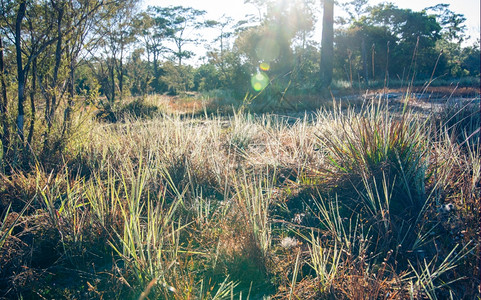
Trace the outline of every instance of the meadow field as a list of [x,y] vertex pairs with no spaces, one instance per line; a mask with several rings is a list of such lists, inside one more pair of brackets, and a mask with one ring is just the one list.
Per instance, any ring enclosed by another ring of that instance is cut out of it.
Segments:
[[324,102],[321,109],[292,113],[285,109],[276,114],[248,109],[255,101],[233,107],[228,103],[220,110],[218,99],[196,95],[182,97],[150,96],[127,100],[108,111],[96,110],[84,103],[75,106],[71,137],[59,139],[61,128],[53,128],[52,143],[62,143],[63,152],[42,153],[28,172],[12,170],[10,175],[0,174],[1,223],[0,240],[0,297],[24,299],[406,299],[479,299],[479,205],[481,166],[479,140],[479,93],[475,90],[469,95],[445,94],[437,100],[419,99],[405,92],[391,99],[382,90],[348,102],[334,96]]

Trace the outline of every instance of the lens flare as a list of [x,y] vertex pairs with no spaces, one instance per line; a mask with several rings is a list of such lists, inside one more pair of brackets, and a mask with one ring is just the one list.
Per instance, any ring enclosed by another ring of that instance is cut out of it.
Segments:
[[270,70],[270,66],[269,63],[264,62],[262,63],[261,63],[259,67],[260,69],[260,70],[264,71],[268,71]]
[[260,91],[267,87],[268,83],[269,85],[269,80],[268,76],[264,73],[260,72],[251,77],[251,84],[254,90],[259,92]]

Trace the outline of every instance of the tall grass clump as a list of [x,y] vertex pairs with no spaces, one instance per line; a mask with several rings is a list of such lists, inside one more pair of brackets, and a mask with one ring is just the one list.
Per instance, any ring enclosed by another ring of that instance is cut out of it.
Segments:
[[[425,244],[422,251],[407,251],[400,245],[394,248],[384,245],[384,249],[376,249],[371,246],[379,242],[374,224],[364,223],[361,215],[354,215],[349,219],[343,218],[339,200],[320,197],[315,202],[318,212],[317,217],[323,226],[302,237],[308,246],[309,256],[306,260],[307,265],[312,268],[314,277],[311,297],[319,298],[358,299],[368,298],[377,299],[385,298],[402,299],[441,299],[463,293],[456,288],[456,283],[468,280],[467,276],[463,276],[457,273],[472,257],[474,248],[471,242],[451,244],[435,254],[427,254]],[[437,237],[431,236],[429,242],[440,243]],[[421,234],[424,230],[418,228],[416,232]]]
[[401,279],[388,263],[392,257],[393,251],[384,252],[380,251],[372,252],[372,244],[376,242],[373,225],[365,224],[359,215],[346,220],[342,215],[339,199],[332,199],[321,197],[314,202],[319,212],[317,217],[322,225],[319,232],[312,231],[310,235],[305,237],[309,250],[310,257],[307,261],[314,271],[316,284],[319,290],[317,297],[329,297],[352,299],[364,298],[367,294],[374,299],[378,299],[387,295],[398,296],[402,293]]
[[141,161],[137,176],[126,182],[126,178],[122,175],[123,192],[113,199],[119,209],[121,226],[120,230],[114,232],[116,239],[109,242],[117,254],[121,257],[131,274],[135,286],[140,287],[147,286],[154,278],[157,282],[161,294],[168,298],[170,292],[182,292],[172,287],[174,278],[167,276],[176,272],[176,262],[180,248],[179,242],[180,232],[186,225],[181,220],[175,221],[174,217],[176,210],[182,199],[178,197],[170,206],[164,207],[162,199],[156,203],[150,199],[148,192],[145,187],[147,172],[143,168]]
[[236,198],[239,207],[252,233],[259,248],[264,256],[267,256],[271,243],[271,226],[269,218],[269,207],[272,201],[273,185],[272,179],[267,175],[260,174],[255,177],[251,177],[244,173],[239,182],[239,179],[235,179],[234,184],[236,191]]
[[480,134],[479,130],[480,126],[480,120],[481,116],[479,112],[479,105],[472,101],[448,101],[444,106],[439,116],[440,128],[446,128],[447,132],[450,134],[451,138],[462,145],[464,145],[469,142],[473,145],[476,145],[475,141],[479,140]]
[[390,113],[387,108],[379,105],[371,104],[363,107],[359,113],[350,108],[346,113],[335,109],[329,116],[333,125],[327,127],[318,134],[319,147],[325,152],[329,163],[328,172],[338,180],[336,191],[349,199],[351,209],[378,218],[384,219],[389,215],[398,227],[392,230],[400,230],[415,220],[425,204],[425,180],[428,161],[426,154],[428,147],[428,133],[421,120],[409,112],[403,112],[399,115]]
[[[223,182],[226,177],[224,166],[227,162],[223,155],[224,149],[221,134],[220,126],[214,121],[201,122],[181,120],[180,116],[169,116],[165,115],[149,122],[139,120],[113,126],[104,126],[93,138],[93,143],[87,146],[86,152],[89,157],[90,164],[100,170],[99,166],[106,166],[110,164],[116,170],[135,168],[142,155],[151,165],[153,179],[147,184],[159,187],[160,179],[165,170],[179,191],[184,191],[190,195],[202,194],[206,196],[221,197],[225,186]],[[112,139],[111,143],[103,143],[107,139]],[[171,189],[168,194],[172,196],[175,192]]]

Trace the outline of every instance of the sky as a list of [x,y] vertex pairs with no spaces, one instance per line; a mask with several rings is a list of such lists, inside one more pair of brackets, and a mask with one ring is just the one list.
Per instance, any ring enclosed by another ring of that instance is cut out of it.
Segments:
[[[166,7],[171,5],[178,6],[192,7],[196,9],[204,10],[207,12],[205,18],[210,19],[219,20],[223,15],[231,17],[237,20],[244,19],[246,14],[251,14],[258,15],[259,11],[255,5],[251,4],[244,4],[244,0],[143,0],[143,8],[149,5]],[[393,0],[389,1],[381,0],[370,0],[368,4],[373,5],[384,2],[391,2],[401,8],[409,8],[415,11],[419,11],[427,7],[442,3],[450,4],[450,9],[456,13],[462,14],[466,17],[467,34],[472,38],[464,44],[470,45],[480,38],[480,0]],[[312,38],[319,41],[321,40],[321,22],[317,22],[314,34]],[[344,14],[341,7],[335,7],[335,15]],[[206,36],[207,41],[214,37]],[[348,0],[340,0],[340,2],[348,2]],[[211,32],[206,35],[216,34]],[[199,52],[199,48],[197,48],[195,52]],[[321,10],[319,10],[318,14],[321,14]]]

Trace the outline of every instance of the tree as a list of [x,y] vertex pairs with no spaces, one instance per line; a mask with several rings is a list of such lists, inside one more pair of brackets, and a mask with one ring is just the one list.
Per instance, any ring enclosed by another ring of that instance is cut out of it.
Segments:
[[[70,110],[73,105],[74,89],[74,76],[78,57],[83,48],[85,39],[92,26],[93,20],[98,19],[95,15],[103,4],[103,0],[80,0],[74,1],[59,0],[50,2],[46,7],[37,6],[37,10],[43,14],[38,13],[28,21],[30,32],[38,31],[38,25],[32,24],[40,18],[47,20],[53,24],[48,36],[56,42],[45,48],[43,52],[39,54],[38,82],[45,100],[45,120],[47,126],[44,135],[44,153],[51,149],[62,150],[56,144],[50,145],[50,134],[58,107],[67,92],[67,105],[63,115],[62,136],[68,131],[70,122]],[[28,138],[29,145],[33,134],[34,108],[34,96],[37,71],[32,70],[32,87],[31,91],[32,121]],[[33,69],[37,69],[36,57],[33,63]]]
[[391,4],[380,4],[370,9],[369,23],[375,26],[379,26],[387,28],[397,40],[391,49],[392,57],[392,61],[396,61],[396,64],[391,64],[391,73],[401,77],[405,74],[407,76],[413,76],[416,74],[423,78],[427,78],[431,75],[436,61],[435,57],[439,55],[435,49],[436,41],[441,38],[440,32],[441,28],[437,21],[435,16],[426,14],[426,11],[416,12],[409,9],[401,9]]
[[368,4],[369,0],[351,0],[351,1],[344,4],[343,5],[343,6],[345,10],[349,15],[351,23],[352,22],[360,19],[362,15],[364,15],[368,10]]
[[457,14],[450,10],[448,4],[439,4],[434,6],[426,8],[425,11],[433,14],[441,28],[440,34],[441,38],[436,41],[436,50],[442,54],[439,60],[438,69],[444,73],[454,77],[461,77],[472,73],[468,65],[464,64],[465,53],[462,44],[466,37],[464,33],[466,28],[464,24],[466,18],[461,14]]
[[322,34],[321,49],[320,72],[320,87],[325,88],[329,86],[332,82],[333,70],[333,56],[334,52],[333,47],[334,32],[333,28],[334,18],[334,0],[324,0],[323,9],[323,19]]
[[[1,1],[1,21],[6,25],[1,28],[2,32],[13,44],[15,48],[15,53],[17,92],[17,112],[16,123],[17,135],[20,141],[19,145],[24,157],[24,163],[27,162],[28,153],[25,143],[24,127],[25,121],[25,104],[27,88],[27,81],[32,65],[36,66],[37,57],[47,48],[56,41],[49,34],[53,26],[53,22],[44,16],[44,12],[49,11],[47,3],[42,3],[22,1],[18,3],[15,1]],[[35,29],[33,30],[33,19],[38,18]],[[34,117],[32,116],[30,128],[32,128],[34,121]],[[35,113],[35,107],[32,103],[32,115]],[[5,97],[5,106],[9,105]],[[33,94],[31,94],[31,104],[33,101]],[[7,121],[4,126],[8,128]],[[29,133],[30,138],[27,141],[32,141]],[[41,7],[45,9],[38,9]],[[29,24],[26,26],[25,22]]]
[[466,21],[465,15],[455,13],[449,9],[449,4],[437,4],[437,5],[429,7],[424,10],[427,12],[433,12],[436,19],[438,23],[442,28],[440,32],[445,40],[449,42],[456,43],[460,45],[466,37],[464,33],[466,29],[466,25],[462,23]]
[[295,49],[296,59],[296,66],[295,71],[292,77],[292,83],[291,88],[294,89],[294,92],[311,93],[316,88],[317,82],[317,77],[320,67],[320,54],[318,44],[313,42],[309,42],[304,45],[299,46]]
[[205,91],[217,89],[219,86],[219,76],[218,71],[213,64],[203,64],[195,71],[194,82],[194,89],[198,91]]
[[[65,23],[65,16],[67,1],[33,1],[29,2],[25,1],[20,1],[17,5],[17,1],[2,1],[2,10],[1,17],[6,25],[3,29],[5,35],[11,38],[15,46],[17,72],[18,92],[18,102],[17,131],[21,141],[24,142],[24,105],[26,97],[26,82],[33,63],[42,54],[46,51],[49,51],[49,47],[55,44],[55,65],[52,71],[53,77],[58,76],[58,72],[61,64],[64,38],[70,34],[80,24],[77,22],[72,22],[68,27]],[[95,5],[87,1],[89,7],[88,14],[82,16],[82,20],[91,15],[104,2],[100,1]],[[51,102],[49,106],[48,120],[51,116]],[[25,20],[26,20],[28,27],[26,27]],[[27,35],[24,30],[28,30]]]
[[193,67],[189,66],[180,65],[174,65],[174,62],[168,61],[164,63],[163,67],[165,70],[165,74],[161,78],[168,86],[171,93],[176,94],[181,92],[185,92],[194,87],[194,71]]
[[[355,9],[349,13],[352,17],[347,27],[342,27],[336,31],[335,53],[336,76],[341,77],[344,72],[348,80],[352,80],[352,72],[367,83],[369,78],[389,78],[388,74],[401,79],[412,78],[429,78],[434,70],[436,75],[440,74],[446,64],[442,58],[436,66],[436,59],[440,52],[436,48],[441,38],[440,32],[441,28],[435,16],[427,14],[425,10],[418,12],[407,9],[401,9],[391,4],[381,4],[373,7],[363,6],[364,0],[355,0],[350,2],[350,7]],[[396,61],[389,65],[388,61]]]
[[263,98],[280,100],[285,99],[288,93],[295,92],[291,87],[307,86],[306,82],[298,84],[300,69],[307,65],[305,59],[309,57],[307,53],[309,46],[309,38],[315,21],[312,6],[314,2],[309,0],[283,1],[263,1],[251,0],[264,11],[259,24],[254,23],[249,27],[239,32],[234,45],[234,49],[240,56],[251,76],[260,76],[265,79],[259,88],[252,87],[256,91],[264,91],[259,99]]
[[151,81],[151,85],[155,92],[162,92],[165,87],[160,83],[160,78],[162,74],[160,67],[160,62],[161,56],[165,54],[168,50],[165,43],[170,31],[167,25],[167,20],[161,16],[157,15],[157,10],[153,7],[148,7],[147,11],[140,14],[140,19],[139,17],[140,37],[143,42],[149,64],[153,66],[153,80]]
[[112,9],[108,12],[111,14],[101,25],[101,34],[104,36],[100,43],[103,45],[105,58],[107,62],[108,74],[110,82],[109,86],[110,92],[107,96],[110,102],[114,102],[116,97],[117,83],[118,87],[120,100],[122,100],[124,89],[124,80],[125,74],[124,61],[131,45],[136,41],[135,37],[139,29],[134,25],[138,25],[134,21],[137,17],[134,12],[135,12],[137,0],[114,2]]
[[17,131],[21,141],[23,144],[24,138],[24,115],[25,89],[27,73],[31,62],[30,58],[25,67],[23,63],[22,48],[22,42],[21,38],[22,32],[22,23],[25,16],[26,8],[26,1],[24,0],[19,3],[16,15],[15,26],[15,40],[16,58],[17,66],[18,88],[18,104],[17,127]]
[[[67,7],[67,3],[64,1],[52,1],[52,9],[51,13],[55,26],[55,47],[51,51],[54,53],[45,53],[44,58],[48,60],[53,57],[53,70],[48,69],[41,73],[40,79],[41,89],[46,101],[45,110],[45,119],[47,124],[47,128],[45,133],[44,150],[48,145],[49,138],[55,112],[65,91],[67,78],[64,75],[62,79],[59,78],[59,74],[61,70],[63,55],[64,57],[64,42],[66,26],[64,25]],[[42,65],[45,66],[50,64],[44,62]],[[62,80],[62,84],[58,83]]]
[[234,33],[231,27],[228,31],[228,28],[232,26],[233,19],[224,15],[220,21],[211,20],[207,21],[208,27],[218,28],[219,34],[214,40],[214,42],[219,42],[219,48],[218,52],[215,48],[211,50],[209,56],[215,60],[218,64],[220,69],[220,73],[224,76],[226,76],[226,70],[225,59],[226,51],[229,47],[227,41]]
[[[361,49],[362,72],[364,81],[368,86],[369,80],[369,72],[368,67],[369,63],[368,60],[367,45],[366,41],[367,37],[365,31],[364,25],[367,25],[362,21],[365,20],[364,16],[368,11],[368,0],[352,0],[344,5],[344,7],[348,13],[350,17],[350,21],[355,27],[359,28],[358,33],[359,38],[360,37],[359,43]],[[371,48],[372,50],[374,47],[374,43]]]
[[[397,40],[388,28],[381,26],[372,25],[367,17],[361,17],[361,19],[352,23],[349,27],[338,29],[335,38],[335,53],[334,57],[335,75],[339,78],[347,78],[347,81],[352,82],[352,78],[356,75],[360,77],[365,78],[367,71],[371,79],[385,79],[389,72],[388,65],[388,45],[395,45]],[[364,47],[362,47],[363,43],[364,40]]]
[[199,40],[195,38],[195,31],[205,26],[204,22],[199,21],[199,18],[205,14],[206,12],[202,10],[197,10],[190,7],[177,6],[173,7],[165,7],[167,8],[155,7],[152,8],[157,24],[160,24],[166,27],[166,38],[174,43],[174,47],[169,50],[177,61],[177,65],[181,67],[183,59],[192,57],[194,53],[191,51],[185,50],[185,46],[189,44],[198,44]]
[[67,106],[64,111],[64,119],[62,127],[62,136],[68,135],[71,124],[71,113],[74,103],[74,99],[76,91],[75,86],[76,80],[75,76],[77,68],[84,58],[83,56],[87,55],[88,49],[93,47],[97,38],[94,34],[96,23],[107,15],[99,13],[101,9],[110,10],[109,5],[104,3],[103,0],[87,0],[79,1],[70,1],[68,12],[68,26],[75,24],[69,38],[65,43],[66,63],[68,67],[67,98]]
[[461,66],[469,76],[479,76],[480,74],[481,57],[480,50],[480,45],[479,40],[471,46],[466,47],[462,49],[461,56]]
[[[83,39],[94,34],[86,24],[94,18],[98,19],[110,15],[100,13],[100,8],[112,6],[103,0],[79,0],[23,1],[1,0],[0,22],[5,25],[0,28],[2,33],[15,49],[14,55],[16,68],[17,109],[16,128],[19,141],[18,146],[22,151],[14,151],[13,153],[23,153],[24,167],[28,166],[30,150],[35,127],[37,83],[46,102],[44,115],[46,126],[44,137],[44,150],[56,148],[56,145],[49,145],[49,138],[55,117],[56,111],[68,87],[69,101],[64,116],[64,134],[69,120],[69,109],[73,104],[73,98],[74,90],[73,86],[75,69],[77,64],[78,55],[85,45]],[[28,136],[25,140],[24,129],[25,125],[25,102],[29,91],[31,112]],[[60,147],[55,151],[61,151]]]
[[[244,58],[238,48],[234,45],[233,49],[225,50],[223,55],[221,58],[218,52],[210,51],[207,55],[209,64],[215,67],[218,82],[215,87],[218,88],[233,91],[238,98],[244,97],[246,92],[250,86],[250,77],[252,73],[252,66],[244,61]],[[205,83],[210,82],[212,72],[205,74],[208,72],[198,72],[197,82],[199,82],[203,79],[198,76],[203,73]],[[205,67],[210,71],[211,67]]]
[[149,63],[140,59],[144,54],[144,48],[134,49],[129,57],[127,65],[128,75],[129,80],[130,78],[130,91],[132,95],[144,95],[150,92],[151,90],[150,84],[152,79],[152,75],[149,71]]
[[4,50],[3,39],[4,38],[0,37],[0,86],[1,90],[0,109],[0,120],[3,130],[3,131],[0,135],[0,141],[2,144],[2,154],[3,158],[6,158],[9,147],[10,141],[10,136],[8,120],[7,116],[8,110],[7,86],[6,84],[5,73]]

